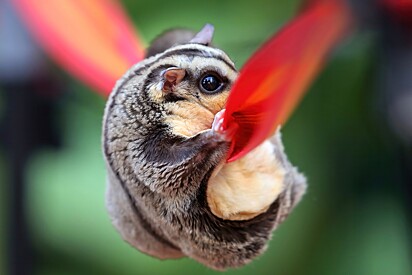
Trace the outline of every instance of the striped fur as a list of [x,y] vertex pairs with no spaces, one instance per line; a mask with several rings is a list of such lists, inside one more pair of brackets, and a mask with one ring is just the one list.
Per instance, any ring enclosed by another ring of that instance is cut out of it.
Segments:
[[[146,59],[132,67],[117,83],[106,105],[103,130],[103,149],[106,160],[108,173],[107,206],[113,223],[126,241],[147,254],[160,258],[174,258],[189,256],[212,268],[221,270],[232,267],[238,267],[249,262],[264,251],[273,230],[285,218],[300,199],[306,188],[306,181],[289,162],[284,153],[279,133],[243,159],[228,165],[224,161],[230,144],[218,133],[212,131],[211,127],[215,114],[223,109],[231,87],[237,76],[237,71],[233,63],[223,51],[204,45],[189,43],[176,46]],[[171,67],[183,68],[187,74],[172,93],[162,92],[163,79],[162,72]],[[199,79],[207,72],[218,74],[224,81],[224,90],[215,94],[204,94],[199,88]]]

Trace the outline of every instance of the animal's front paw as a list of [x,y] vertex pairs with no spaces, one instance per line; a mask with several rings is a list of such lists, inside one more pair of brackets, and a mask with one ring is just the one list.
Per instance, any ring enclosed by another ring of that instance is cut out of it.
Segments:
[[235,133],[236,129],[235,127],[230,127],[226,129],[223,126],[225,111],[225,109],[224,109],[215,114],[214,120],[212,124],[212,128],[211,128],[213,132],[217,133],[220,137],[226,141],[231,141]]

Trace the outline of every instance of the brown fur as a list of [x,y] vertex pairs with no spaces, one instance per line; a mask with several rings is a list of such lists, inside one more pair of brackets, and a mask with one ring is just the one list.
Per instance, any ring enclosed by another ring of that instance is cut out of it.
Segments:
[[172,129],[173,133],[187,137],[193,136],[204,130],[210,129],[214,118],[215,114],[222,109],[226,101],[227,93],[223,93],[216,96],[210,97],[210,101],[201,101],[206,103],[203,105],[198,102],[184,101],[178,101],[180,102],[166,104],[165,108],[170,114],[165,121]]

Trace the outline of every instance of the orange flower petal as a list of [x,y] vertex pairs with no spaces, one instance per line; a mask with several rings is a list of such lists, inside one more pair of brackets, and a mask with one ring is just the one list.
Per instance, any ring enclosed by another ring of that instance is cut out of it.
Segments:
[[14,3],[20,12],[23,18],[39,43],[60,65],[73,75],[96,89],[105,96],[109,94],[115,83],[131,65],[143,59],[144,53],[144,48],[125,12],[117,1],[109,0],[91,0],[83,1],[61,0],[57,1],[41,0],[15,0]]

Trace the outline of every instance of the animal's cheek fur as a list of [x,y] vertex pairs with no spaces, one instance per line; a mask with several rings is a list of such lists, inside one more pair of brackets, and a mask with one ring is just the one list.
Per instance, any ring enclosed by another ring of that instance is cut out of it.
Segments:
[[209,111],[198,104],[188,101],[179,101],[171,103],[165,103],[165,109],[168,114],[171,114],[166,117],[165,122],[167,124],[171,127],[173,134],[182,136],[186,137],[190,137],[195,135],[204,130],[210,129],[214,118],[214,114]]
[[227,99],[229,91],[227,91],[214,95],[206,95],[200,94],[197,98],[185,89],[179,89],[175,91],[177,95],[187,99],[180,101],[165,103],[164,108],[167,114],[165,121],[171,128],[174,134],[186,137],[194,136],[200,132],[211,128],[215,114],[223,109]]
[[230,220],[248,220],[266,211],[284,189],[284,180],[286,172],[284,168],[276,158],[274,152],[274,146],[268,140],[243,158],[228,164],[223,164],[214,176],[209,180],[207,192],[207,200],[210,208],[213,214],[223,219]]
[[227,99],[229,95],[229,91],[223,91],[217,94],[210,94],[212,95],[204,94],[200,93],[199,98],[200,98],[200,102],[203,106],[211,111],[215,114],[224,108],[225,105],[227,101]]
[[160,104],[163,102],[164,98],[164,93],[162,90],[162,83],[159,83],[155,84],[151,84],[148,88],[148,95],[151,100],[156,103]]

